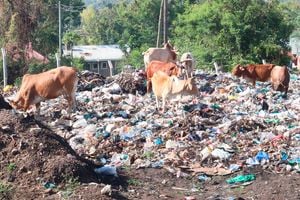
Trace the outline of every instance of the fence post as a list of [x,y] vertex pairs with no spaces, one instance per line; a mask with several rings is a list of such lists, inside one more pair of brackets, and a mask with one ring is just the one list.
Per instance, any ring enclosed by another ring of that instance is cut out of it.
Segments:
[[4,87],[6,87],[7,83],[7,73],[6,58],[6,53],[4,48],[1,48],[3,59],[3,73]]
[[215,72],[218,76],[219,74],[219,67],[217,62],[214,62],[213,64],[215,69]]
[[60,67],[60,57],[58,53],[55,54],[56,59],[57,67]]

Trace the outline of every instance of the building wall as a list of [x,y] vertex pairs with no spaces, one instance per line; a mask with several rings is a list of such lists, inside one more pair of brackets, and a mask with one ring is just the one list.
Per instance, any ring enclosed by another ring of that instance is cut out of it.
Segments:
[[292,53],[298,55],[296,56],[300,56],[300,38],[290,38],[290,44]]
[[112,75],[116,74],[115,73],[115,62],[113,61],[100,61],[98,62],[86,62],[85,69],[86,70],[87,70],[98,73],[106,77],[110,76],[111,75],[110,70],[110,66],[109,62],[111,62],[112,66]]

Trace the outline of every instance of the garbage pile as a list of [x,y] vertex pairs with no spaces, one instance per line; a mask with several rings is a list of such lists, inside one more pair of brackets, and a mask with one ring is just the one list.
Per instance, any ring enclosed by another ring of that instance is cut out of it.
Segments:
[[146,93],[146,89],[145,78],[144,74],[141,72],[135,72],[131,73],[122,73],[116,77],[116,83],[118,83],[122,89],[122,92],[125,93],[129,93],[134,94],[139,93],[137,94],[143,95]]
[[291,74],[290,90],[286,99],[280,92],[273,91],[269,83],[257,83],[255,88],[250,84],[227,73],[223,73],[218,76],[201,71],[197,71],[195,75],[200,94],[197,98],[186,96],[168,102],[165,114],[157,111],[154,95],[145,95],[145,79],[136,73],[130,74],[126,73],[114,76],[113,81],[108,84],[104,84],[103,80],[96,80],[78,90],[76,98],[78,103],[78,111],[69,118],[64,109],[58,117],[51,114],[63,100],[59,98],[41,104],[41,114],[50,127],[58,134],[67,139],[71,147],[81,155],[94,160],[98,164],[104,165],[104,167],[95,169],[97,173],[117,176],[117,168],[127,166],[135,168],[164,168],[177,177],[197,176],[200,181],[209,180],[211,176],[235,174],[239,176],[227,181],[229,184],[255,180],[255,176],[251,174],[242,174],[250,169],[259,167],[271,173],[300,173],[300,141],[299,108],[300,100],[298,96],[300,85],[300,81],[297,75]]
[[91,71],[86,70],[81,72],[80,72],[78,84],[77,91],[83,91],[88,90],[89,92],[93,88],[97,86],[101,86],[105,84],[105,77],[98,73],[91,72]]

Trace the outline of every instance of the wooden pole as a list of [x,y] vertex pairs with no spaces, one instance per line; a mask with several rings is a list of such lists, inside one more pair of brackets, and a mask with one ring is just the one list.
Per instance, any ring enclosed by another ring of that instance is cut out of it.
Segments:
[[3,59],[3,75],[4,87],[6,87],[7,83],[7,73],[6,58],[6,53],[4,48],[1,48]]
[[162,19],[163,11],[164,0],[161,0],[160,11],[158,25],[157,40],[156,47],[159,47],[160,40],[161,30]]
[[57,53],[55,54],[57,67],[60,67],[60,58],[59,53]]
[[168,35],[167,31],[168,32],[167,28],[168,30],[167,20],[167,16],[168,4],[168,0],[164,0],[164,43],[167,43],[168,38],[167,33]]
[[[58,5],[59,11],[58,9],[59,21],[59,52],[58,50],[59,54],[58,52],[59,59],[61,58],[62,54],[62,46],[61,31],[62,33],[61,24],[61,1],[59,1],[59,7]],[[58,68],[60,65],[60,61],[58,64]]]

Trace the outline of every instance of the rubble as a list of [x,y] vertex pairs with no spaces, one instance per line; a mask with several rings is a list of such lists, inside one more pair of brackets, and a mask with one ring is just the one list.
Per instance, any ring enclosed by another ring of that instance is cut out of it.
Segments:
[[[83,73],[76,96],[78,104],[78,110],[69,118],[65,116],[63,112],[57,115],[52,114],[59,110],[64,102],[59,98],[41,104],[41,112],[43,122],[50,126],[59,135],[67,139],[70,145],[77,153],[105,166],[101,168],[93,169],[99,174],[106,174],[117,176],[117,169],[122,167],[143,168],[163,168],[178,177],[196,176],[204,182],[214,176],[235,176],[240,173],[258,167],[271,173],[281,173],[296,174],[300,172],[300,155],[299,92],[300,80],[295,74],[291,75],[290,89],[286,98],[280,92],[276,92],[271,89],[271,84],[258,82],[255,88],[250,84],[227,73],[222,73],[218,76],[201,71],[196,71],[195,76],[200,95],[196,99],[187,96],[174,100],[170,100],[165,113],[158,112],[155,107],[155,96],[146,94],[145,77],[137,72],[119,74],[106,81],[101,77]],[[251,181],[255,182],[255,178],[251,177]]]
[[[291,81],[291,90],[286,100],[279,93],[271,90],[270,84],[262,83],[257,83],[256,89],[244,81],[225,73],[218,76],[198,71],[195,76],[201,93],[196,102],[192,102],[190,97],[184,97],[179,101],[170,103],[167,112],[163,114],[156,111],[154,98],[144,94],[145,90],[145,78],[136,72],[132,73],[122,73],[113,77],[113,81],[103,85],[103,78],[94,76],[91,83],[94,87],[90,90],[79,91],[76,98],[80,105],[79,111],[75,113],[71,119],[55,119],[65,121],[60,126],[58,133],[62,135],[70,135],[69,142],[74,149],[91,157],[97,162],[104,153],[106,157],[106,164],[117,163],[121,165],[134,165],[136,161],[143,162],[150,167],[161,161],[161,167],[167,166],[173,168],[176,172],[180,169],[192,169],[192,165],[200,163],[202,167],[217,168],[216,164],[223,164],[223,168],[230,171],[230,165],[236,164],[249,166],[260,165],[266,165],[271,171],[285,170],[288,163],[277,164],[281,161],[279,155],[284,149],[289,159],[297,163],[300,156],[296,146],[300,143],[296,136],[297,132],[283,136],[289,131],[299,128],[297,109],[298,98],[294,94],[299,83],[298,78]],[[113,161],[117,152],[127,155],[129,162]],[[44,103],[42,107],[46,116],[56,108]],[[268,110],[263,109],[260,101],[262,97],[269,106]],[[290,173],[298,171],[297,165],[291,166]],[[149,151],[154,155],[150,158],[143,156]],[[48,122],[54,128],[58,128],[56,123]],[[266,157],[265,162],[261,162],[262,156]],[[177,153],[171,157],[171,152]],[[68,123],[72,127],[65,127]],[[219,88],[224,88],[221,93]]]

